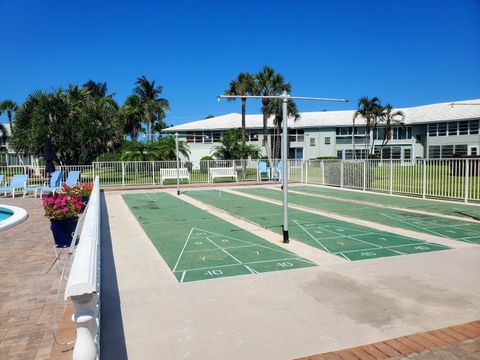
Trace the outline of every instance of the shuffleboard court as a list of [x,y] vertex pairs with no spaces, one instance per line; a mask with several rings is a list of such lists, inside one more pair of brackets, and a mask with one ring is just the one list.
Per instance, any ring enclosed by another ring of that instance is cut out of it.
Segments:
[[172,271],[179,282],[185,282],[231,276],[285,270],[315,266],[312,262],[225,221],[179,199],[167,193],[123,194],[123,198],[150,239]]
[[[371,205],[346,202],[328,198],[320,198],[306,194],[289,193],[289,201],[293,204],[304,206],[362,220],[366,220],[377,223],[434,235],[471,243],[480,243],[480,223],[458,220],[430,215],[426,215],[389,208],[385,208]],[[279,190],[260,188],[245,188],[238,191],[270,199],[278,200],[282,200],[282,194]]]
[[382,194],[376,194],[359,191],[346,190],[338,188],[331,188],[311,186],[293,186],[289,189],[306,193],[321,195],[347,200],[364,201],[381,205],[415,210],[419,210],[435,214],[441,214],[453,216],[463,217],[480,220],[480,205],[474,204],[468,205],[460,203],[446,202],[410,197],[393,196]]
[[[450,249],[443,245],[425,242],[420,240],[377,230],[295,209],[289,209],[289,231],[292,238],[351,261],[375,258]],[[281,225],[283,208],[280,206],[217,190],[197,190],[187,192],[187,195],[205,203],[226,211],[238,217],[252,222],[281,234],[282,230]]]

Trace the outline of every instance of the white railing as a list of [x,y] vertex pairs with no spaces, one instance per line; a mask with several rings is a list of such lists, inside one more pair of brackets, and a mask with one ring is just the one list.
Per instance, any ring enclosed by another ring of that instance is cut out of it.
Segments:
[[[395,193],[425,197],[432,197],[479,201],[480,197],[480,158],[468,159],[439,159],[406,161],[398,160],[289,160],[289,180],[309,183],[342,187],[361,190],[378,191],[391,194]],[[120,161],[116,162],[95,162],[91,165],[71,166],[60,166],[56,168],[63,171],[65,178],[70,170],[81,170],[81,182],[92,182],[95,176],[99,176],[101,185],[106,187],[149,186],[162,185],[162,174],[167,169],[176,169],[176,161]],[[209,160],[196,162],[180,161],[180,168],[184,169],[181,184],[193,183],[234,182],[235,178],[209,177],[209,168],[233,168],[239,182],[266,180],[266,178],[279,181],[281,164],[278,160]],[[0,167],[0,174],[5,175],[5,182],[18,173],[29,174],[28,186],[41,185],[47,181],[43,167],[23,166]],[[269,168],[267,174],[259,174],[259,161],[265,162]],[[173,185],[177,182],[176,178],[163,179],[163,185]]]
[[73,354],[73,360],[93,360],[99,357],[100,319],[100,251],[101,229],[100,229],[101,217],[100,181],[98,175],[94,181],[94,185],[85,216],[79,242],[74,257],[64,296],[66,300],[71,298],[74,308],[73,320],[76,325],[76,339]]
[[306,175],[305,182],[315,184],[335,186],[345,188],[383,192],[391,194],[400,194],[420,196],[424,198],[433,197],[463,200],[467,202],[471,200],[480,201],[480,158],[467,158],[465,159],[443,159],[417,160],[413,162],[407,162],[400,160],[311,160],[306,162]]

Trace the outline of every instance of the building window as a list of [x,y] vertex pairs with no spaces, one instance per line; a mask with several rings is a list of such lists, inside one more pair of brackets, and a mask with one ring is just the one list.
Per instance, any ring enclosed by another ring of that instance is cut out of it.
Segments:
[[315,138],[311,137],[310,140],[310,146],[315,146]]
[[295,130],[290,130],[288,131],[289,137],[289,141],[292,142],[304,142],[304,130],[302,129],[297,129]]
[[325,145],[330,145],[331,143],[331,138],[329,137],[325,137]]
[[258,141],[260,136],[259,131],[249,131],[248,133],[249,137],[249,141],[254,142]]
[[435,136],[437,136],[437,125],[436,123],[434,124],[428,124],[428,133],[430,137]]
[[454,150],[454,146],[452,145],[443,145],[441,148],[441,157],[444,158],[449,158],[453,157]]
[[458,135],[458,122],[449,122],[448,125],[448,135]]
[[411,148],[404,148],[404,160],[409,161],[411,160]]
[[187,132],[186,139],[187,137],[187,143],[194,143],[194,133],[192,132]]
[[440,158],[440,146],[429,146],[429,150],[428,155],[429,153],[429,158],[432,159]]
[[479,128],[479,121],[477,120],[470,120],[469,123],[469,131],[470,135],[477,134],[478,134]]
[[219,131],[213,131],[212,134],[213,142],[220,142],[221,140],[222,133]]
[[337,159],[343,159],[343,151],[341,150],[337,150]]
[[447,123],[439,123],[438,126],[438,136],[446,136],[447,132]]
[[[365,159],[366,157],[366,150],[364,149],[356,149],[355,152],[355,159]],[[346,150],[345,151],[345,159],[348,160],[353,159],[353,150],[348,149]]]
[[463,156],[467,155],[468,148],[467,145],[455,145],[455,149],[454,156],[456,157]]
[[459,124],[459,135],[468,135],[468,121],[460,121]]

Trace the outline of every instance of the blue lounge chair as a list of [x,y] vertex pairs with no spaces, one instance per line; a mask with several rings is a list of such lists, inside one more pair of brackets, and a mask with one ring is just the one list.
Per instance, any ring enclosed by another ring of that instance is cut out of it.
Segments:
[[[270,180],[270,172],[266,162],[262,161],[260,161],[258,165],[259,180],[262,181],[266,180]],[[265,179],[263,176],[265,173],[267,177]]]
[[0,186],[2,184],[4,177],[4,175],[0,175]]
[[5,197],[10,191],[12,194],[13,199],[15,196],[15,190],[18,189],[22,189],[23,191],[23,196],[25,197],[26,182],[28,178],[28,175],[21,174],[23,175],[14,175],[9,185],[4,187],[0,187],[0,193],[4,193]]
[[[66,181],[64,183],[66,186],[71,187],[77,184],[80,178],[81,171],[70,171],[68,174]],[[57,190],[61,190],[61,185],[58,186]]]
[[277,163],[277,164],[272,170],[272,180],[279,181],[283,180],[282,179],[283,173],[283,166],[281,161]]
[[35,198],[37,197],[37,193],[40,192],[40,197],[42,197],[43,193],[52,193],[54,194],[59,187],[63,175],[62,171],[56,171],[52,173],[49,186],[45,186],[31,187],[27,188],[26,191],[27,195],[30,192],[34,192]]

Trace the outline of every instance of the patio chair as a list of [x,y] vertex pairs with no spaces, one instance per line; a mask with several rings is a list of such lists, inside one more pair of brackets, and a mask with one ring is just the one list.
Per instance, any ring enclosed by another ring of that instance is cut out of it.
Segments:
[[4,175],[0,175],[0,186],[2,184],[4,177]]
[[[266,162],[262,161],[261,160],[258,164],[258,168],[259,178],[260,181],[270,180],[270,170]],[[265,173],[267,177],[265,179],[263,176]]]
[[272,170],[272,180],[279,181],[283,180],[282,179],[283,173],[283,166],[281,161],[280,160]]
[[[71,187],[77,184],[80,178],[81,171],[70,171],[68,174],[67,178],[64,183],[66,186]],[[61,190],[62,186],[63,185],[59,185],[57,188],[57,190]]]
[[43,193],[51,193],[55,194],[60,185],[61,180],[63,175],[62,171],[56,171],[51,174],[50,182],[49,186],[46,186],[46,184],[43,186],[32,187],[26,188],[26,193],[34,192],[35,199],[37,197],[37,193],[40,192],[40,197],[42,197]]
[[23,189],[23,195],[25,198],[25,194],[26,182],[28,178],[28,175],[22,174],[16,174],[12,179],[9,185],[0,188],[0,193],[4,193],[5,197],[10,191],[12,194],[13,199],[15,196],[15,190],[18,189]]

